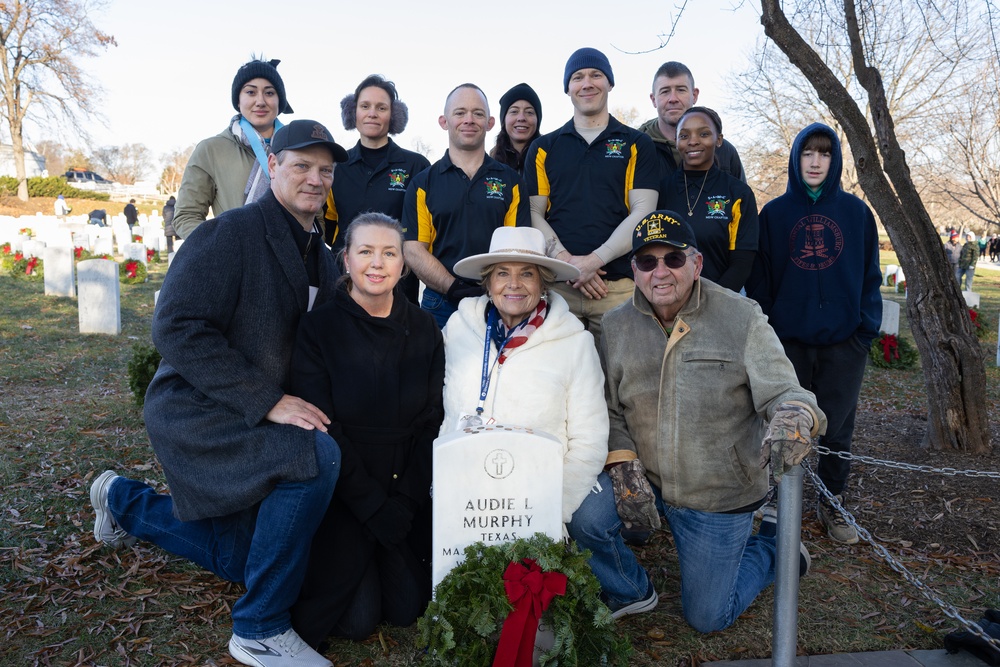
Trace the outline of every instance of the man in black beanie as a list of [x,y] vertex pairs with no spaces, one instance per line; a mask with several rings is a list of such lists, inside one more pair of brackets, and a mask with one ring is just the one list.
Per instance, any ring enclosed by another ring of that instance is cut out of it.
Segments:
[[659,170],[654,146],[648,136],[619,122],[608,112],[608,95],[614,85],[614,74],[606,56],[594,48],[581,48],[571,55],[565,67],[564,88],[574,107],[574,116],[566,125],[533,141],[525,161],[525,179],[530,199],[532,225],[543,232],[551,245],[550,255],[580,268],[580,279],[553,287],[568,301],[571,310],[599,342],[603,314],[631,297],[634,285],[627,255],[631,249],[631,234],[638,222],[656,207]]

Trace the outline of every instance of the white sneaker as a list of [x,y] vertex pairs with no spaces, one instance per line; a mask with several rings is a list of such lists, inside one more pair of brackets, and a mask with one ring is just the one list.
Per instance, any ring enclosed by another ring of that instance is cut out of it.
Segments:
[[234,634],[231,638],[228,646],[230,655],[242,664],[254,667],[333,667],[332,663],[310,647],[292,628],[283,633],[266,639],[256,640],[240,638]]
[[108,470],[95,479],[90,489],[90,498],[96,514],[94,529],[94,536],[97,541],[116,549],[121,546],[131,547],[138,539],[131,536],[116,523],[108,504],[108,491],[113,482],[120,477],[115,472]]

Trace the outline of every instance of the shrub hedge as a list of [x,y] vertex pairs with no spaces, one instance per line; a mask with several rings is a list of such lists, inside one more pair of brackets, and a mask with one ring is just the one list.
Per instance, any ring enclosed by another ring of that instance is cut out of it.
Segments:
[[[62,177],[56,176],[48,177],[34,177],[28,178],[28,191],[29,197],[56,197],[61,194],[65,197],[103,201],[108,201],[110,198],[109,194],[82,190],[72,187]],[[17,192],[17,178],[10,176],[0,176],[0,196],[14,196]]]

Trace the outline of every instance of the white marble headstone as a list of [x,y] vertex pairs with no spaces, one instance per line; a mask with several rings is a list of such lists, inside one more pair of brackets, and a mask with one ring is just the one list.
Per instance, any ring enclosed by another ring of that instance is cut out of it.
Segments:
[[888,285],[889,283],[890,276],[895,276],[897,269],[899,268],[898,265],[892,264],[888,264],[885,269],[885,272],[883,280],[883,285]]
[[44,294],[48,296],[55,296],[72,297],[76,295],[75,286],[75,261],[73,248],[53,245],[45,248],[43,260],[44,276]]
[[562,540],[562,445],[555,437],[539,431],[493,424],[445,434],[435,441],[433,457],[433,553],[432,582],[435,587],[453,567],[461,561],[464,548],[474,543],[498,544],[543,533],[555,540]]
[[116,335],[121,333],[120,286],[118,264],[111,260],[94,259],[80,262],[78,266],[79,284],[79,319],[80,333],[92,333]]
[[98,255],[113,255],[113,247],[112,240],[105,236],[99,236],[94,240],[93,247],[93,254]]
[[880,330],[885,333],[895,335],[899,335],[900,306],[897,302],[883,299],[882,304],[882,320]]
[[963,299],[964,297],[966,303],[969,308],[976,307],[976,308],[980,307],[980,294],[975,292],[969,291],[962,291]]
[[147,264],[146,246],[142,243],[127,243],[122,251],[125,260],[137,260],[142,262],[144,266]]
[[33,240],[28,240],[23,242],[22,247],[22,251],[26,258],[36,257],[43,260],[43,252],[46,246],[44,242]]

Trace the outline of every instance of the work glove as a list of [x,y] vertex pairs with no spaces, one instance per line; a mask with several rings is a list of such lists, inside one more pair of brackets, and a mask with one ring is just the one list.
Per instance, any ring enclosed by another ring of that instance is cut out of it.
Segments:
[[761,449],[760,465],[764,469],[770,462],[775,482],[780,482],[781,477],[793,466],[801,463],[812,448],[811,430],[813,426],[813,417],[809,410],[802,406],[788,403],[781,403],[769,424]]
[[608,472],[612,482],[616,508],[619,516],[628,530],[654,530],[660,528],[661,523],[652,489],[646,477],[646,471],[641,461],[636,459],[614,465]]
[[484,292],[483,288],[477,284],[470,283],[458,277],[449,288],[445,296],[449,303],[457,307],[462,299],[469,297],[480,297]]
[[365,526],[374,538],[386,548],[391,548],[398,544],[407,536],[411,529],[414,512],[412,507],[413,503],[407,499],[397,496],[391,496],[382,505],[366,522]]

